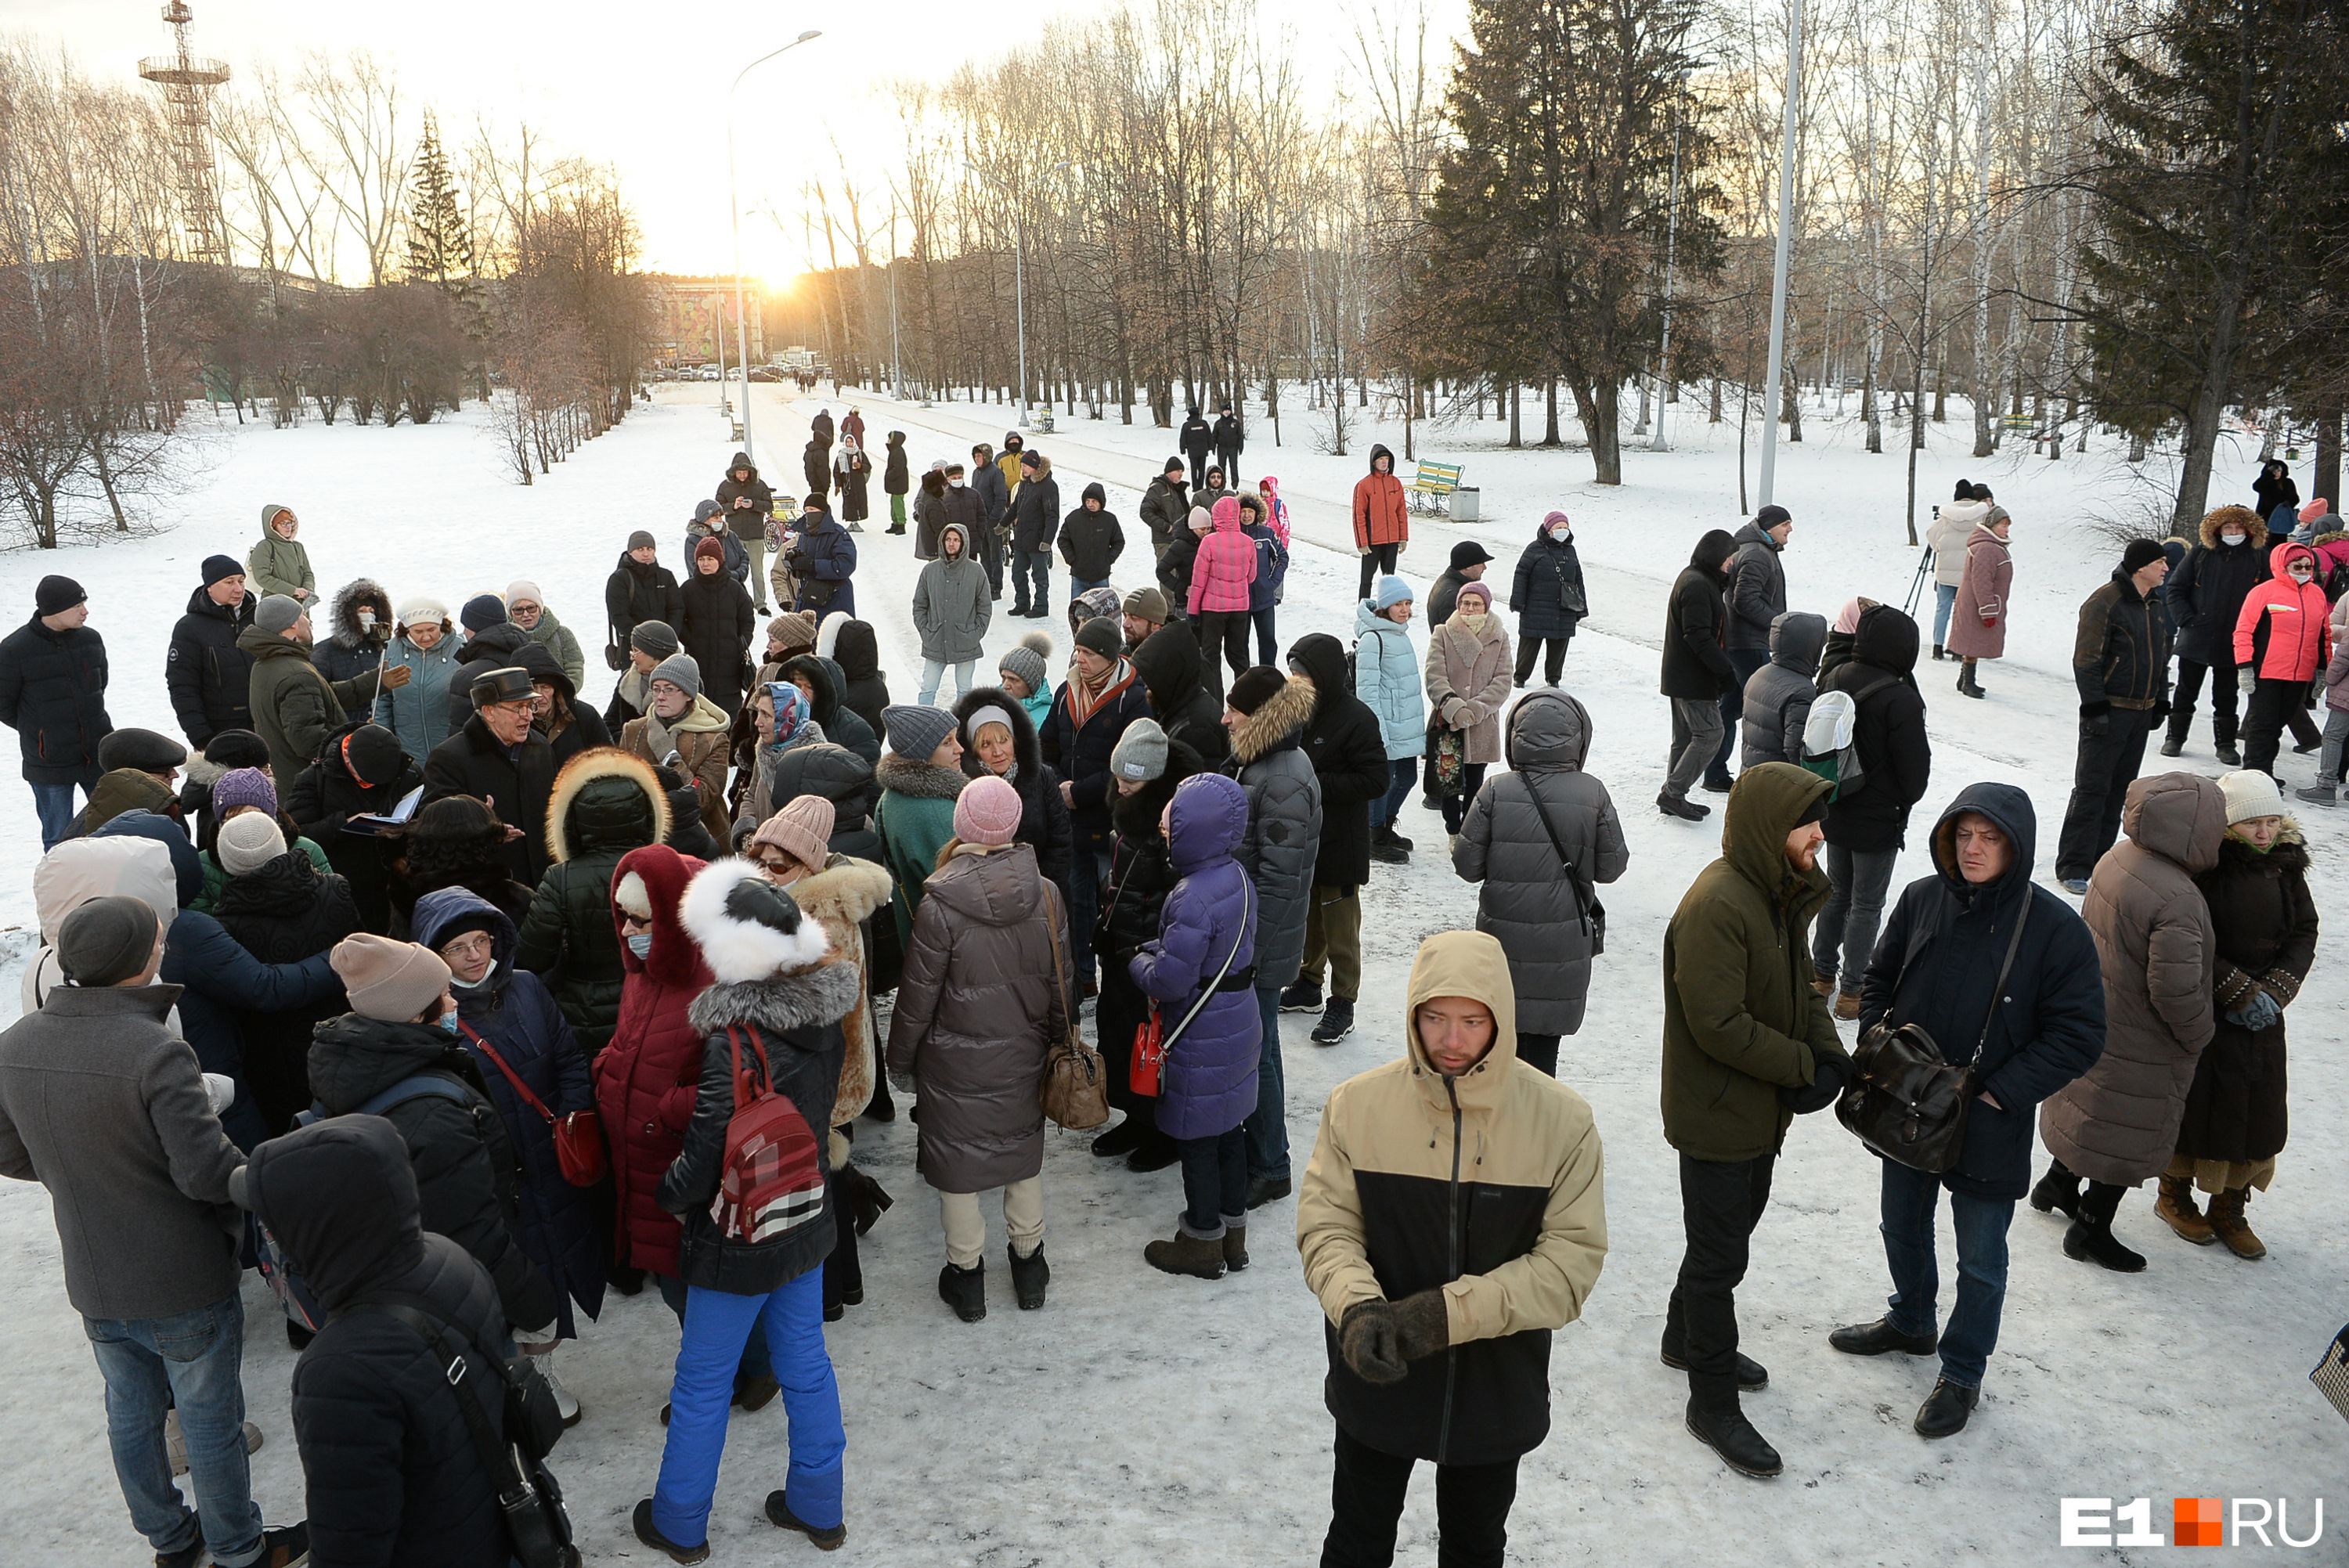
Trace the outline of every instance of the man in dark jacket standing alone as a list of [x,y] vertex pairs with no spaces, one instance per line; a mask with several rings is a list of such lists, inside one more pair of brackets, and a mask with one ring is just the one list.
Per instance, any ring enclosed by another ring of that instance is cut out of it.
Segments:
[[[1368,881],[1370,862],[1370,806],[1385,795],[1393,779],[1378,717],[1354,695],[1343,645],[1328,634],[1312,634],[1299,640],[1288,652],[1288,672],[1310,682],[1316,697],[1313,714],[1304,729],[1301,746],[1320,784],[1323,820],[1313,874],[1299,976],[1279,997],[1282,1012],[1321,1012],[1311,1037],[1317,1045],[1336,1046],[1352,1031],[1361,980],[1361,886]],[[1321,979],[1326,960],[1330,989],[1325,1006]]]
[[1915,623],[1894,606],[1880,604],[1864,610],[1855,633],[1851,658],[1826,676],[1822,689],[1849,693],[1855,701],[1853,738],[1865,775],[1857,790],[1838,790],[1826,816],[1826,870],[1835,890],[1818,921],[1812,961],[1823,987],[1843,976],[1834,1013],[1846,1022],[1860,1016],[1859,977],[1876,946],[1878,923],[1910,810],[1929,785],[1930,757],[1924,701],[1912,684],[1920,635]]
[[1106,493],[1103,485],[1090,482],[1081,492],[1080,507],[1062,519],[1059,539],[1059,550],[1071,573],[1070,597],[1071,601],[1090,589],[1109,585],[1112,567],[1125,546],[1118,517],[1106,511]]
[[1656,804],[1662,813],[1695,821],[1708,816],[1711,808],[1687,799],[1688,792],[1718,753],[1722,719],[1721,696],[1738,677],[1722,645],[1724,613],[1723,592],[1736,546],[1728,531],[1715,529],[1703,534],[1671,592],[1663,645],[1661,690],[1671,702],[1671,740],[1666,778]]
[[2160,590],[2168,571],[2168,558],[2158,542],[2141,539],[2130,542],[2110,581],[2094,592],[2080,608],[2073,664],[2080,701],[2080,730],[2074,784],[2059,839],[2055,870],[2067,891],[2083,895],[2096,862],[2117,838],[2127,785],[2137,777],[2149,733],[2168,713],[2168,669],[2173,631]]
[[88,596],[73,579],[49,574],[36,585],[35,614],[0,643],[0,721],[18,730],[24,776],[33,790],[45,853],[64,837],[76,812],[74,791],[78,786],[86,799],[100,776],[97,748],[113,727],[103,700],[109,672],[101,635],[88,626]]
[[1739,1353],[1733,1293],[1747,1267],[1751,1237],[1767,1203],[1775,1162],[1793,1115],[1832,1106],[1851,1071],[1825,1001],[1814,988],[1803,930],[1828,894],[1827,880],[1815,862],[1829,781],[1791,764],[1765,763],[1744,772],[1727,800],[1722,854],[1686,892],[1665,934],[1661,1106],[1666,1138],[1678,1151],[1686,1248],[1668,1307],[1661,1359],[1689,1375],[1688,1429],[1744,1474],[1769,1478],[1781,1470],[1780,1457],[1743,1416],[1739,1395],[1766,1387],[1767,1371]]
[[[1957,1165],[1938,1175],[1882,1159],[1881,1229],[1894,1288],[1889,1312],[1875,1322],[1836,1329],[1829,1343],[1848,1355],[1940,1355],[1942,1371],[1912,1425],[1925,1438],[1947,1437],[1966,1426],[1998,1335],[2007,1274],[2007,1235],[2016,1201],[2027,1192],[2037,1106],[2094,1063],[2104,1046],[2106,1020],[2098,955],[2087,925],[2057,895],[2033,884],[2036,820],[2027,794],[2011,785],[1985,783],[1968,786],[1940,817],[1930,839],[1935,872],[1908,885],[1894,911],[1862,985],[1861,1029],[1918,1024],[1954,1059],[1970,1058],[1976,1088]],[[1938,1336],[1935,1216],[1943,1187],[1948,1188],[1959,1265],[1953,1309]]]
[[172,629],[165,676],[173,707],[192,748],[202,750],[221,730],[253,728],[249,686],[252,655],[237,646],[238,635],[250,624],[256,601],[245,591],[244,565],[233,557],[215,554],[202,563],[203,583],[191,594],[186,612]]
[[[159,916],[143,900],[113,895],[86,902],[60,924],[55,952],[67,984],[50,990],[42,1006],[0,1035],[0,1175],[44,1183],[51,1197],[67,1298],[81,1315],[103,1379],[114,1467],[134,1525],[152,1546],[158,1565],[213,1563],[279,1567],[308,1549],[303,1526],[264,1532],[251,1491],[241,1373],[243,1320],[239,1286],[242,1225],[230,1203],[232,1178],[243,1161],[222,1129],[193,1051],[165,1021],[181,989],[154,983],[165,946]],[[196,1507],[191,1511],[172,1481],[163,1430],[168,1408],[179,1414]]]
[[1189,407],[1187,418],[1178,429],[1178,448],[1189,460],[1192,490],[1195,490],[1205,484],[1205,471],[1213,442],[1211,428],[1196,406]]
[[1051,550],[1061,519],[1057,481],[1052,479],[1050,460],[1039,451],[1024,451],[1020,459],[1022,477],[1014,503],[1011,573],[1014,601],[1011,615],[1040,618],[1049,615],[1049,573]]
[[1785,508],[1769,504],[1732,537],[1738,549],[1730,568],[1726,590],[1724,650],[1734,671],[1734,685],[1719,698],[1723,731],[1715,758],[1705,774],[1705,788],[1717,793],[1729,788],[1728,760],[1737,743],[1744,683],[1769,661],[1769,634],[1772,622],[1788,608],[1785,572],[1780,557],[1792,531],[1792,519]]

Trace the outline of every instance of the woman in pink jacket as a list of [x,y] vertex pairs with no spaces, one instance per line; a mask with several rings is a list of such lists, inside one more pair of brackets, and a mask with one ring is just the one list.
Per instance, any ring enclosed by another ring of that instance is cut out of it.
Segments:
[[1202,680],[1221,705],[1224,683],[1216,655],[1219,646],[1235,676],[1249,667],[1248,633],[1251,626],[1250,591],[1257,567],[1256,542],[1243,531],[1241,509],[1237,498],[1226,495],[1213,505],[1210,530],[1199,545],[1194,563],[1186,609],[1195,627],[1203,655]]
[[2013,567],[2007,542],[2013,520],[2000,508],[1975,524],[1966,540],[1961,574],[1947,636],[1948,650],[1962,661],[1956,689],[1972,698],[1986,696],[1976,678],[1977,661],[2002,657]]
[[2235,626],[2233,652],[2241,688],[2250,699],[2241,736],[2245,768],[2272,774],[2282,727],[2309,696],[2312,683],[2331,659],[2330,605],[2316,581],[2319,557],[2310,545],[2284,542],[2270,551],[2271,578],[2255,584],[2245,598]]

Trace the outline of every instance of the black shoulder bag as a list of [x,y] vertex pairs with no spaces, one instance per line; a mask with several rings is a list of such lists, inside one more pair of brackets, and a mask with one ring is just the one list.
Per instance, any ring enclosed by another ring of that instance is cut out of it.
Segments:
[[[2022,939],[2033,895],[2026,887],[1977,1046],[1963,1064],[1950,1064],[1930,1035],[1915,1022],[1895,1026],[1883,1019],[1865,1032],[1852,1054],[1853,1076],[1836,1105],[1838,1120],[1876,1152],[1912,1169],[1937,1174],[1953,1168],[1961,1154],[1970,1107],[1978,1089],[1972,1068],[1999,1015],[2001,997]],[[1906,959],[1892,988],[1896,996],[1906,968]]]
[[[490,1477],[517,1563],[523,1568],[578,1568],[582,1562],[558,1483],[544,1460],[564,1429],[552,1390],[523,1356],[506,1357],[481,1344],[468,1328],[427,1297],[405,1294],[355,1302],[336,1316],[364,1310],[391,1317],[415,1332],[441,1362],[444,1378],[454,1393],[485,1475]],[[497,1368],[502,1380],[504,1439],[492,1427],[485,1398],[470,1374],[467,1346]]]
[[1595,887],[1587,885],[1571,857],[1568,854],[1530,777],[1526,783],[1527,798],[1564,867],[1565,873],[1577,904],[1578,917],[1589,938],[1589,951],[1592,957],[1604,954],[1607,912],[1596,895]]

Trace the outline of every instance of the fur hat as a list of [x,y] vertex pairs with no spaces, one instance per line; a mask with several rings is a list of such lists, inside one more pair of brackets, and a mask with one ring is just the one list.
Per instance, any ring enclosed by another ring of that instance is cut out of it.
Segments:
[[2216,780],[2223,795],[2229,826],[2259,817],[2282,815],[2283,806],[2279,785],[2268,772],[2255,769],[2242,769],[2223,774]]
[[662,660],[650,674],[649,681],[669,683],[684,692],[690,698],[698,698],[702,691],[702,680],[698,665],[691,655],[681,652],[673,654]]
[[262,598],[254,612],[254,624],[263,631],[274,634],[284,634],[305,614],[304,603],[287,595],[271,594]]
[[1118,624],[1104,617],[1095,617],[1086,622],[1077,629],[1074,640],[1078,647],[1091,651],[1102,658],[1115,659],[1123,653],[1123,634]]
[[247,729],[225,729],[216,733],[203,747],[203,759],[225,769],[247,768],[266,769],[271,762],[266,743],[256,733]]
[[254,872],[287,851],[285,840],[273,817],[257,811],[247,813],[222,825],[216,836],[215,853],[221,868],[233,877]]
[[829,841],[836,824],[836,810],[831,800],[820,795],[801,795],[760,824],[751,841],[781,850],[811,869],[822,869],[829,856]]
[[955,729],[957,724],[950,711],[931,705],[898,705],[885,707],[883,717],[890,749],[909,759],[927,759]]
[[153,951],[160,920],[154,909],[142,899],[119,894],[90,899],[73,911],[60,924],[54,948],[61,972],[76,985],[96,988],[112,985],[140,974]]
[[1024,808],[1017,788],[990,774],[974,780],[965,788],[957,798],[953,819],[956,836],[966,842],[991,846],[1009,845],[1018,831]]
[[652,916],[648,890],[641,876],[632,870],[622,876],[614,883],[612,896],[614,904],[621,911],[643,922],[649,922]]
[[273,818],[278,810],[277,795],[270,776],[260,768],[248,767],[231,769],[213,783],[212,793],[212,809],[216,819],[235,807],[250,806]]
[[1154,719],[1140,718],[1130,724],[1113,748],[1110,761],[1110,771],[1116,779],[1133,782],[1145,782],[1158,779],[1166,771],[1170,746],[1164,731]]
[[682,643],[673,628],[664,622],[654,620],[638,623],[630,633],[629,643],[633,650],[644,653],[657,662],[668,659],[679,651]]
[[483,593],[467,600],[460,614],[460,624],[467,630],[477,634],[508,620],[505,603],[496,593]]
[[723,985],[761,981],[781,972],[805,969],[824,960],[830,947],[820,921],[804,916],[787,891],[768,882],[754,864],[737,856],[711,862],[693,877],[680,903],[679,917],[716,980]]
[[425,947],[362,932],[344,939],[329,952],[330,966],[342,980],[353,1012],[366,1017],[392,1022],[412,1021],[450,988],[450,971],[440,956]]

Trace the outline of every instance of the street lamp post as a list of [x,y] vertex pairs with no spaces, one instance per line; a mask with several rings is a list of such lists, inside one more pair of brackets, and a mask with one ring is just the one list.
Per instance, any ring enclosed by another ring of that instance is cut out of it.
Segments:
[[[1017,424],[1019,428],[1030,428],[1029,391],[1025,362],[1024,297],[1024,218],[1016,192],[1003,181],[987,170],[967,161],[965,167],[1004,191],[1012,202],[1015,235],[1015,333],[1017,337],[1019,407]],[[1047,173],[1068,167],[1067,160],[1050,165]]]
[[[1670,450],[1665,430],[1665,408],[1672,389],[1671,337],[1675,277],[1677,204],[1680,191],[1681,99],[1675,96],[1671,169],[1668,207],[1667,267],[1660,365],[1660,387],[1655,426],[1649,449],[1659,452]],[[1685,92],[1686,72],[1680,78],[1682,89]]]
[[737,183],[734,120],[734,101],[740,84],[750,71],[781,54],[821,36],[821,30],[804,30],[796,39],[750,62],[740,71],[730,88],[726,111],[729,185],[733,242],[738,339],[738,368],[742,377],[741,416],[744,452],[756,461],[750,414],[750,397],[747,362],[747,317],[740,242],[739,191]]
[[1782,136],[1782,148],[1770,331],[1764,403],[1765,415],[1757,484],[1759,505],[1766,506],[1772,503],[1778,417],[1773,400],[1777,397],[1784,360],[1785,310],[1793,199],[1793,175],[1800,85],[1802,0],[1790,0],[1788,65]]

